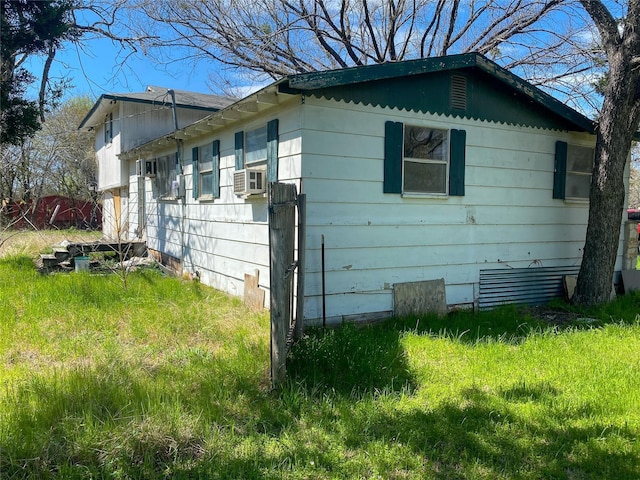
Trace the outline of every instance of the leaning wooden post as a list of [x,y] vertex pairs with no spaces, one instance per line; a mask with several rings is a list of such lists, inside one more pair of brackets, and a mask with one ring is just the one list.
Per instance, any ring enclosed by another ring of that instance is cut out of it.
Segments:
[[287,335],[289,331],[291,315],[291,296],[293,257],[294,218],[295,185],[289,184],[269,183],[269,232],[270,254],[270,306],[271,328],[271,383],[274,388],[285,380],[286,372]]

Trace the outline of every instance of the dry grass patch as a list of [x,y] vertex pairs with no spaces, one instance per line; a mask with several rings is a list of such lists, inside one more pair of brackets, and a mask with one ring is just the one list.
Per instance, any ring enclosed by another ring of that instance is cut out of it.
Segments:
[[98,240],[103,236],[100,231],[87,231],[70,229],[68,230],[46,230],[42,231],[32,230],[12,230],[0,231],[0,258],[21,255],[26,255],[34,258],[39,253],[47,251],[51,246],[59,244],[66,240],[72,242],[90,242]]

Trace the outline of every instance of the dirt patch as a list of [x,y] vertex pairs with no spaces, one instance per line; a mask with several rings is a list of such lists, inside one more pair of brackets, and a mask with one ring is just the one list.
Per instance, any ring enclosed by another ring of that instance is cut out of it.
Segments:
[[528,316],[547,323],[553,326],[565,326],[574,324],[596,323],[598,319],[586,317],[580,313],[567,311],[546,306],[533,306],[528,308],[524,311]]

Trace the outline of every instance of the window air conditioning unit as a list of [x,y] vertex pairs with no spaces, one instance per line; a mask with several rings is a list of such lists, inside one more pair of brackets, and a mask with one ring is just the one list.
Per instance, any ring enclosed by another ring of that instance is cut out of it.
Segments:
[[156,160],[145,161],[145,166],[144,175],[147,177],[155,177],[157,173],[157,164]]
[[266,189],[265,180],[266,171],[260,169],[245,168],[245,169],[236,171],[234,174],[234,193],[240,196],[264,193]]

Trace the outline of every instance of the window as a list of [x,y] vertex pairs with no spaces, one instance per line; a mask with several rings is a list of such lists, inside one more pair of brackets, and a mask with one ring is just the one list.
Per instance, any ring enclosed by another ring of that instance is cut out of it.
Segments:
[[405,125],[403,143],[403,192],[410,193],[448,194],[448,166],[449,162],[448,147],[448,131],[423,127]]
[[245,164],[248,166],[254,166],[262,163],[266,163],[267,157],[267,127],[265,124],[264,126],[254,130],[245,133]]
[[594,150],[591,148],[572,145],[568,145],[567,156],[566,198],[585,199],[589,198],[591,178],[594,162]]
[[113,138],[113,113],[110,113],[109,115],[105,117],[104,139],[104,143],[107,144],[111,143]]
[[570,145],[565,142],[560,141],[556,143],[556,152],[554,178],[553,198],[560,199],[583,200],[589,200],[591,177],[594,164],[594,149],[589,147]]
[[217,140],[201,147],[194,147],[192,151],[193,171],[193,199],[211,199],[219,197],[219,158],[220,142]]
[[235,170],[241,170],[247,167],[266,166],[267,178],[267,182],[276,182],[278,179],[278,160],[279,138],[279,123],[278,119],[273,119],[265,125],[261,127],[247,132],[239,131],[235,133]]
[[157,166],[156,185],[157,191],[159,198],[174,198],[178,196],[178,183],[176,167],[177,158],[177,154],[170,154],[156,159]]
[[406,125],[400,122],[386,121],[385,127],[383,193],[465,196],[466,131],[454,129],[449,130],[418,126]]
[[199,181],[198,190],[200,196],[209,196],[213,195],[213,148],[212,144],[199,147],[198,164],[198,183]]

